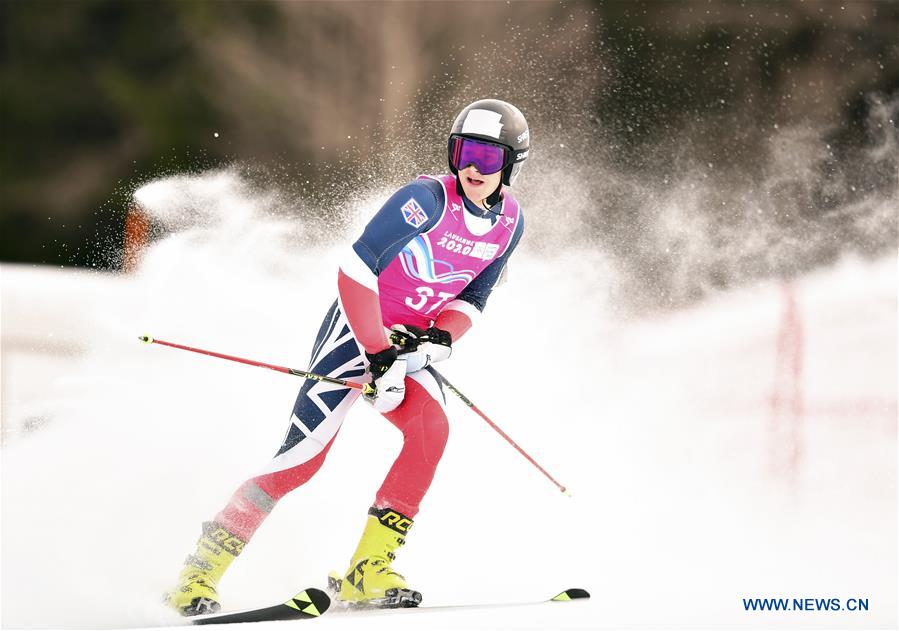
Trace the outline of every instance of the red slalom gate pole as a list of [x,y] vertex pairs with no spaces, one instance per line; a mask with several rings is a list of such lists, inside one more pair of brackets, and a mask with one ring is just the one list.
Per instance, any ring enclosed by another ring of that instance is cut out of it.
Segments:
[[448,381],[444,376],[431,367],[445,386],[457,396],[470,408],[477,414],[492,428],[558,488],[563,493],[570,497],[571,493],[569,489],[560,483],[550,474],[526,452],[509,436],[488,417],[471,401]]
[[769,428],[770,440],[769,456],[774,474],[795,476],[801,463],[802,455],[802,426],[804,414],[804,401],[802,385],[803,371],[803,329],[801,315],[797,306],[796,291],[790,281],[782,284],[782,312],[776,347],[776,368],[774,389],[771,396]]
[[365,395],[372,392],[370,384],[358,383],[317,374],[306,371],[257,361],[207,350],[187,346],[154,338],[150,336],[139,336],[138,339],[148,344],[157,344],[240,363],[253,366],[260,367],[308,379],[325,382],[361,390]]

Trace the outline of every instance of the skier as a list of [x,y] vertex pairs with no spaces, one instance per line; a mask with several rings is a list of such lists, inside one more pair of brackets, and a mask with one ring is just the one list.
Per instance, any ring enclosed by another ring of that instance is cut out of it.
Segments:
[[[373,392],[362,396],[403,433],[403,446],[378,492],[348,569],[337,584],[337,599],[357,605],[379,607],[417,606],[422,599],[392,567],[395,551],[403,545],[444,450],[448,429],[442,385],[430,365],[449,358],[453,346],[479,317],[524,229],[519,203],[502,186],[512,186],[529,152],[529,129],[519,109],[501,100],[487,99],[469,104],[455,119],[448,141],[449,175],[421,176],[394,193],[368,224],[339,267],[337,282],[338,297],[325,317],[313,347],[309,371],[344,379],[362,378],[369,371]],[[167,594],[167,602],[185,616],[216,612],[220,607],[216,584],[282,496],[308,481],[319,470],[349,409],[361,391],[308,379],[300,389],[285,439],[275,457],[261,473],[243,483],[213,520],[205,523],[195,551],[187,558],[176,587]]]

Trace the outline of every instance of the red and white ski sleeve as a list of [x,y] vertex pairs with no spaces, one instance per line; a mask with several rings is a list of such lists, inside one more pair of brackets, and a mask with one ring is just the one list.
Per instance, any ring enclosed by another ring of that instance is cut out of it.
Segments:
[[379,297],[377,277],[359,257],[355,251],[351,250],[340,265],[338,273],[338,291],[340,302],[354,336],[368,354],[375,354],[384,350],[390,346],[382,319]]
[[438,316],[435,322],[434,326],[439,329],[449,332],[454,343],[462,337],[480,317],[481,313],[475,306],[465,300],[455,299],[447,304]]

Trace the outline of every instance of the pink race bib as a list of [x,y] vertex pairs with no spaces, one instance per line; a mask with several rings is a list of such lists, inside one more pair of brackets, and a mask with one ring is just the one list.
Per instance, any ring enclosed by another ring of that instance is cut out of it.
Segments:
[[482,271],[508,248],[520,216],[518,202],[507,192],[503,193],[502,214],[487,233],[479,236],[472,233],[466,225],[464,216],[466,212],[462,199],[456,192],[456,178],[452,175],[419,177],[438,180],[443,187],[445,201],[439,221],[432,229],[413,238],[378,277],[380,301],[384,325],[409,324],[425,328],[431,325],[444,306],[451,301]]

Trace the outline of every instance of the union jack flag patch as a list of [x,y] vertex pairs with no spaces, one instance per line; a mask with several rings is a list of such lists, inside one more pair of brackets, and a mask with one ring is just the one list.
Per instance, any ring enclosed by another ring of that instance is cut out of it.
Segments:
[[427,221],[428,217],[423,209],[414,198],[410,198],[401,208],[405,222],[415,228],[419,227]]

